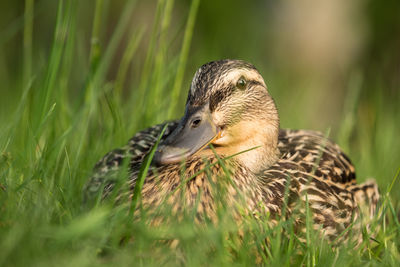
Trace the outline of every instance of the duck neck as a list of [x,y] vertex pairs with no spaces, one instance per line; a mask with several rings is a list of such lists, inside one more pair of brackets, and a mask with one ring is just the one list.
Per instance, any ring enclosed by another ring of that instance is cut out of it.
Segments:
[[[230,134],[235,135],[236,142],[232,143],[229,147],[217,147],[216,152],[225,156],[235,155],[234,158],[241,164],[247,168],[253,173],[257,173],[266,168],[274,164],[278,159],[279,152],[277,148],[279,127],[274,125],[262,126],[256,121],[248,121],[246,122],[241,122],[236,125],[230,130]],[[236,137],[240,135],[240,139]]]

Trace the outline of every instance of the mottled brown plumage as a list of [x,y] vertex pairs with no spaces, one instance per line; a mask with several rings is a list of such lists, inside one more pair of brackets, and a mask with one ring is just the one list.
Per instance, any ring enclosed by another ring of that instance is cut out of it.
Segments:
[[[224,60],[205,64],[195,74],[188,97],[185,116],[180,122],[176,121],[153,126],[136,134],[125,147],[112,151],[96,164],[93,177],[85,188],[86,199],[90,199],[101,191],[104,199],[112,191],[124,160],[128,161],[129,176],[128,183],[129,190],[118,194],[117,201],[121,202],[131,198],[141,163],[155,143],[163,127],[166,126],[156,160],[160,166],[152,166],[144,183],[142,191],[142,205],[151,212],[164,203],[171,204],[172,214],[179,215],[185,210],[196,209],[197,221],[207,218],[216,222],[218,205],[222,205],[232,212],[233,216],[239,220],[242,214],[267,215],[272,226],[283,216],[294,218],[298,233],[305,232],[305,224],[306,202],[312,212],[314,229],[320,230],[322,235],[333,240],[359,218],[361,211],[368,207],[365,216],[370,217],[374,215],[379,195],[377,187],[373,181],[360,185],[356,184],[354,166],[338,146],[319,133],[311,131],[279,129],[279,120],[274,102],[268,93],[264,81],[254,66],[246,62],[235,60]],[[342,235],[341,240],[346,239],[347,235]],[[213,149],[206,145],[213,144]]]

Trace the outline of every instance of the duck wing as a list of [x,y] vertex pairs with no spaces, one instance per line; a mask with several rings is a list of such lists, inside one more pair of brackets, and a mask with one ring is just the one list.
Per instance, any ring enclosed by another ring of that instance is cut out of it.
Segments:
[[[355,182],[355,169],[351,162],[338,146],[318,132],[301,130],[291,130],[281,129],[279,135],[278,147],[281,153],[280,159],[273,165],[261,172],[258,177],[263,193],[267,209],[270,213],[272,221],[277,221],[281,216],[290,217],[294,220],[298,232],[304,232],[306,219],[306,204],[309,208],[314,222],[312,227],[316,230],[321,227],[328,238],[333,240],[350,226],[354,219],[358,217],[359,212],[352,188],[356,188]],[[347,233],[340,238],[347,239]]]
[[[144,158],[150,151],[156,142],[164,127],[166,128],[162,137],[161,141],[165,140],[178,125],[178,120],[155,125],[138,132],[129,140],[128,144],[121,148],[115,149],[108,153],[100,160],[95,165],[92,173],[93,173],[89,181],[85,186],[83,191],[84,195],[84,203],[86,203],[101,195],[105,195],[112,190],[117,180],[121,170],[124,165],[122,164],[128,164],[129,172],[133,173],[138,171]],[[129,159],[129,162],[124,161]]]
[[[295,230],[298,234],[305,233],[307,220],[306,215],[307,206],[313,219],[312,228],[317,231],[321,230],[328,239],[332,241],[347,229],[358,216],[358,211],[357,204],[354,200],[352,192],[346,188],[341,187],[320,178],[307,171],[300,163],[285,159],[281,159],[269,168],[263,171],[258,177],[263,193],[266,207],[270,214],[270,221],[275,225],[283,215],[285,219],[290,218],[294,221]],[[348,237],[347,233],[340,238],[342,241]],[[302,234],[298,237],[302,239]]]
[[355,169],[349,158],[344,153],[337,144],[334,143],[323,135],[322,133],[308,130],[297,130],[281,129],[279,133],[278,149],[281,151],[281,159],[291,161],[298,164],[304,168],[306,172],[314,175],[323,181],[329,182],[341,187],[345,187],[356,184],[356,178]]

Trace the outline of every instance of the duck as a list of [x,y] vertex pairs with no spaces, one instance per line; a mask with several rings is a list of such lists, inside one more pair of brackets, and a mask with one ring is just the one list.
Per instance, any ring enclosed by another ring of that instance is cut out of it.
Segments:
[[[246,216],[252,216],[262,220],[268,220],[268,224],[276,225],[279,220],[292,218],[299,233],[306,232],[305,224],[307,209],[311,211],[313,228],[328,240],[346,239],[348,231],[360,217],[374,218],[380,196],[378,187],[374,179],[357,185],[355,169],[348,156],[331,140],[318,131],[281,129],[277,107],[260,72],[252,64],[242,60],[225,59],[206,63],[197,70],[190,85],[184,115],[181,119],[154,125],[135,134],[124,147],[109,152],[95,165],[92,176],[84,190],[86,199],[92,199],[96,196],[106,200],[117,187],[118,174],[123,167],[128,168],[125,193],[117,193],[115,201],[128,203],[132,198],[142,164],[151,151],[155,150],[151,164],[141,190],[141,206],[154,211],[166,203],[170,206],[172,214],[179,215],[188,210],[195,211],[197,223],[207,219],[218,223],[217,209],[222,206],[231,212],[236,221]],[[159,218],[158,223],[164,222]]]

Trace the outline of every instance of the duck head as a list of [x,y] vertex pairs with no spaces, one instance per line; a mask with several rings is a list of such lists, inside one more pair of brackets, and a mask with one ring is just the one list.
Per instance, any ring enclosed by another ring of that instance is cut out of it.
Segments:
[[[178,126],[158,148],[154,158],[156,164],[161,165],[176,163],[194,155],[199,156],[209,156],[214,154],[209,145],[212,144],[216,153],[222,156],[228,156],[236,154],[235,158],[254,172],[256,172],[273,164],[278,159],[278,152],[277,147],[279,127],[279,118],[275,104],[268,92],[263,78],[252,64],[239,60],[221,60],[208,63],[200,67],[192,81],[185,108],[185,113]],[[247,152],[239,153],[248,150]]]

